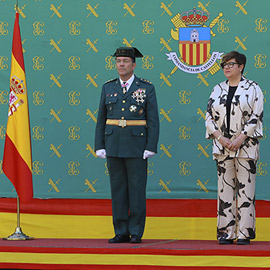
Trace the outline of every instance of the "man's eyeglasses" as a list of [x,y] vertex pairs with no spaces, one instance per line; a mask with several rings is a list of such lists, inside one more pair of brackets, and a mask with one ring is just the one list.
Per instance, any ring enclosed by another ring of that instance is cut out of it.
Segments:
[[236,64],[240,65],[238,63],[234,62],[228,62],[224,63],[221,63],[222,70],[223,69],[227,67],[231,68]]

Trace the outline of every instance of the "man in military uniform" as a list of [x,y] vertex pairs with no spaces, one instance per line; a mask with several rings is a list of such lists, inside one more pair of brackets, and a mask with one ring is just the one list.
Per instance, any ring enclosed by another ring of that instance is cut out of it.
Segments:
[[159,134],[159,121],[157,101],[154,86],[146,80],[137,78],[134,74],[134,70],[136,66],[135,57],[144,57],[135,47],[122,47],[117,49],[115,53],[117,70],[120,78],[109,81],[103,85],[100,102],[96,128],[95,141],[95,150],[98,157],[103,158],[107,158],[107,164],[109,172],[111,189],[112,202],[113,222],[115,233],[115,237],[109,239],[108,243],[122,243],[127,242],[136,243],[140,243],[144,231],[146,215],[146,193],[147,171],[147,159],[156,153]]

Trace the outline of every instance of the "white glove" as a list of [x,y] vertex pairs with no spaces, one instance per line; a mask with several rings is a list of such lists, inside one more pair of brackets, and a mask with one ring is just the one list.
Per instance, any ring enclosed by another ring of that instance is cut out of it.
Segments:
[[96,151],[96,155],[100,158],[105,159],[106,157],[106,150],[105,149],[101,149]]
[[143,154],[143,159],[146,159],[154,156],[155,154],[156,153],[151,151],[145,150]]

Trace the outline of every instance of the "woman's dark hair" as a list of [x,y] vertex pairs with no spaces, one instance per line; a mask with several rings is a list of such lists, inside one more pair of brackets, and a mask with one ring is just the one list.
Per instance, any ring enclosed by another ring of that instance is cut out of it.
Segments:
[[246,57],[245,55],[240,53],[236,51],[232,51],[226,54],[222,57],[221,65],[223,68],[223,64],[234,58],[239,65],[243,65],[243,68],[241,72],[243,74],[244,69],[246,64]]

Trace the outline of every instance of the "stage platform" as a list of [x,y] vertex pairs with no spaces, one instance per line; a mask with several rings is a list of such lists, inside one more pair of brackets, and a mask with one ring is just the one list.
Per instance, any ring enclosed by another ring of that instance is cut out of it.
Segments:
[[232,245],[219,245],[217,241],[211,240],[153,240],[143,239],[143,242],[139,244],[132,244],[128,243],[120,244],[108,244],[106,239],[39,239],[23,241],[9,241],[0,239],[0,269],[92,269],[103,270],[107,269],[128,270],[138,270],[147,269],[151,270],[200,269],[220,270],[229,269],[270,269],[270,242],[256,241],[252,241],[250,245],[246,246]]

